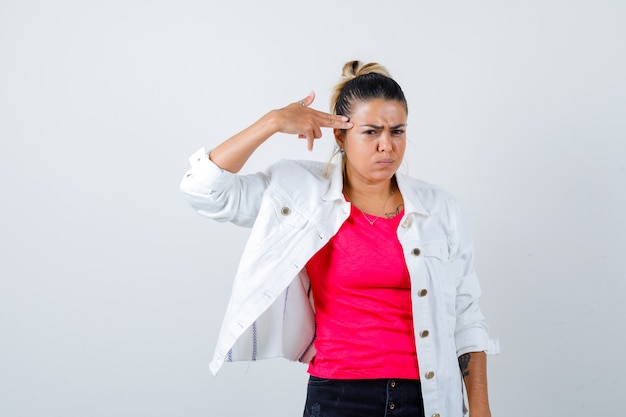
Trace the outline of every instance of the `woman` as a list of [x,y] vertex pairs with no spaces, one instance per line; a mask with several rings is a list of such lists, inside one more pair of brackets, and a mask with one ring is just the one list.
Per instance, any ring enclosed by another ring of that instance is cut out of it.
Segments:
[[[203,216],[253,228],[241,259],[211,367],[216,374],[224,361],[251,360],[278,356],[309,363],[310,374],[304,416],[319,417],[370,416],[462,416],[464,411],[463,378],[472,417],[490,416],[487,394],[485,351],[489,348],[488,330],[478,305],[480,289],[473,267],[473,248],[469,231],[456,202],[440,188],[397,173],[405,151],[408,107],[402,90],[381,65],[348,61],[332,98],[332,115],[311,109],[314,94],[278,110],[270,111],[254,124],[212,149],[208,154],[203,147],[190,158],[191,166],[180,186],[192,206]],[[292,134],[307,140],[309,150],[322,135],[321,128],[332,128],[341,162],[335,165],[306,161],[280,161],[261,174],[237,175],[252,153],[276,132]]]

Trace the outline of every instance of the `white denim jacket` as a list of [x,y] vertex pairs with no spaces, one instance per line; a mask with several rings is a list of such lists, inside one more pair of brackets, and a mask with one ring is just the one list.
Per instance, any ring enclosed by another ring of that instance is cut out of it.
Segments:
[[[194,209],[202,216],[253,228],[242,255],[210,368],[213,374],[217,373],[225,361],[246,360],[281,357],[308,363],[314,355],[315,319],[309,280],[305,268],[306,263],[339,229],[350,213],[350,203],[343,198],[341,169],[335,168],[328,176],[324,175],[326,164],[312,161],[279,161],[262,174],[238,175],[222,170],[209,160],[203,147],[190,157],[191,167],[182,180],[181,189]],[[439,187],[396,173],[397,183],[404,200],[404,215],[397,232],[411,278],[414,331],[421,377],[425,412],[427,416],[455,417],[464,415],[462,380],[457,358],[466,352],[497,350],[497,345],[489,340],[486,323],[478,305],[480,289],[473,267],[473,246],[470,232],[455,201]],[[366,256],[386,256],[379,253],[370,253]]]

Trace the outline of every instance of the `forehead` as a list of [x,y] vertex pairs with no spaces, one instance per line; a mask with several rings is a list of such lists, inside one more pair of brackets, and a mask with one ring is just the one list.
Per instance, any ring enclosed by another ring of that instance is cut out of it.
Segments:
[[352,114],[350,118],[353,123],[358,121],[369,122],[377,120],[380,121],[386,121],[390,123],[405,123],[407,118],[407,112],[403,104],[396,100],[389,100],[375,99],[365,102],[357,102],[353,104],[352,110]]

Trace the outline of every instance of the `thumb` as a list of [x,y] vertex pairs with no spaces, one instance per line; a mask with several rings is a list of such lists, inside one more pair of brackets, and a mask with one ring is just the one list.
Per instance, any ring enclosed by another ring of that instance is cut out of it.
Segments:
[[313,91],[311,91],[305,98],[300,101],[299,102],[305,107],[309,107],[313,102],[315,98],[315,92]]

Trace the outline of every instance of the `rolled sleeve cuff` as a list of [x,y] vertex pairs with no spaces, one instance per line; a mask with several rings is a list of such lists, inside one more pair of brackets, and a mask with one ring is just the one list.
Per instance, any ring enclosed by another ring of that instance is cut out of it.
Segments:
[[209,195],[221,191],[230,180],[233,174],[222,169],[210,160],[206,148],[202,147],[188,158],[192,168],[184,175],[180,188],[184,193],[192,195]]
[[457,356],[460,356],[466,353],[473,352],[484,352],[489,355],[496,355],[500,354],[500,345],[498,337],[490,339],[488,335],[482,330],[470,329],[456,335],[456,342],[458,347],[457,352]]

